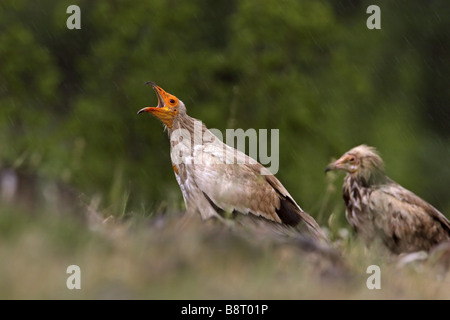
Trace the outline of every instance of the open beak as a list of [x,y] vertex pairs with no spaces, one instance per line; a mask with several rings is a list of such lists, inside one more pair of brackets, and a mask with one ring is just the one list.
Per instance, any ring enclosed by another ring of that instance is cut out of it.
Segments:
[[168,128],[172,128],[172,126],[175,116],[179,113],[177,108],[178,104],[171,103],[179,100],[176,97],[166,92],[160,87],[153,82],[150,81],[145,84],[150,85],[156,93],[158,101],[158,105],[155,107],[147,107],[140,109],[137,113],[139,114],[144,112],[148,112],[155,116],[165,124]]
[[139,114],[143,112],[151,112],[155,110],[157,108],[163,108],[165,107],[165,103],[163,98],[161,95],[160,91],[163,91],[164,93],[163,89],[158,86],[153,82],[151,81],[149,81],[144,84],[148,85],[152,86],[152,87],[155,92],[157,96],[158,101],[158,105],[155,107],[145,107],[141,109],[136,113]]

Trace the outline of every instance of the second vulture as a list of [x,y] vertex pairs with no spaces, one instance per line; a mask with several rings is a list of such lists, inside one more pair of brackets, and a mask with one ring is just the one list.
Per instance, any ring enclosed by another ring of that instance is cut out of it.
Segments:
[[450,223],[442,213],[412,192],[406,189],[385,175],[383,161],[374,148],[364,145],[360,145],[345,153],[341,158],[327,166],[326,171],[335,170],[342,170],[347,172],[343,187],[343,196],[346,208],[346,218],[361,238],[368,244],[379,240],[393,253],[397,254],[414,252],[423,250],[428,251],[440,243],[450,240]]

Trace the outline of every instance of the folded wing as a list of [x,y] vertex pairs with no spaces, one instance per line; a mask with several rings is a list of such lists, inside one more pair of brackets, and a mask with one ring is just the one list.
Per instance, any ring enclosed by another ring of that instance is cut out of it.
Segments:
[[214,206],[222,210],[230,212],[238,212],[258,216],[277,223],[294,226],[304,223],[310,231],[319,237],[323,237],[323,233],[315,220],[300,208],[277,178],[260,164],[243,153],[224,144],[219,143],[197,146],[194,150],[194,164],[187,167],[197,186]]
[[420,250],[428,250],[439,242],[450,239],[450,223],[443,214],[419,197],[410,191],[393,182],[381,188],[375,189],[370,196],[370,209],[373,214],[375,226],[382,234],[382,238],[391,250],[399,252],[408,252]]

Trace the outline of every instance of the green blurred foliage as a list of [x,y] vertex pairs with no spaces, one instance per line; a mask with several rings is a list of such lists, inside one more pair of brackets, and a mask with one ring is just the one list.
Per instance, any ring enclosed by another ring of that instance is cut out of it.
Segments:
[[[158,120],[135,113],[144,106],[157,104],[154,92],[143,84],[150,79],[184,101],[191,116],[201,119],[211,128],[280,129],[280,168],[277,175],[300,205],[324,224],[333,212],[344,223],[341,195],[342,174],[326,176],[322,173],[328,162],[356,145],[364,143],[377,147],[385,160],[388,173],[392,178],[429,201],[448,216],[450,209],[450,197],[446,186],[450,178],[449,47],[449,2],[442,0],[420,1],[306,1],[290,0],[192,1],[158,0],[134,2],[124,1],[19,1],[2,1],[0,5],[0,160],[3,166],[27,167],[47,177],[62,181],[89,195],[100,195],[115,214],[163,206],[173,209],[182,208],[182,198],[170,166],[168,138]],[[373,3],[381,7],[382,30],[368,30],[366,8]],[[75,3],[81,7],[81,30],[68,30],[66,7]]]

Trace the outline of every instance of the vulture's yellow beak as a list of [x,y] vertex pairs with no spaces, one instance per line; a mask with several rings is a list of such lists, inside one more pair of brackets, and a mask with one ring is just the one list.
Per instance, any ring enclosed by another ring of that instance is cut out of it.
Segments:
[[145,84],[151,85],[156,93],[158,101],[158,105],[155,107],[146,107],[139,110],[138,113],[139,114],[143,112],[150,112],[164,123],[167,127],[171,128],[172,126],[174,117],[178,114],[179,99],[173,95],[166,92],[160,87],[153,82],[150,81]]

